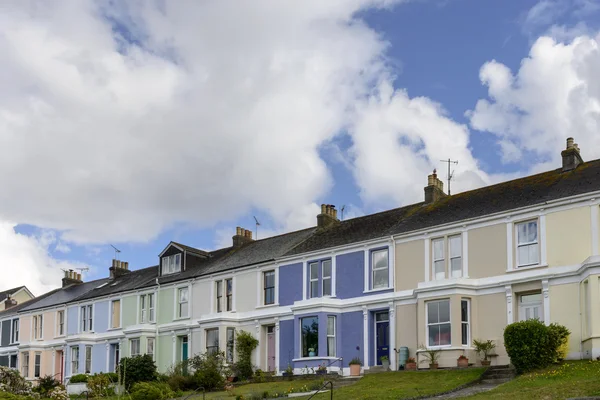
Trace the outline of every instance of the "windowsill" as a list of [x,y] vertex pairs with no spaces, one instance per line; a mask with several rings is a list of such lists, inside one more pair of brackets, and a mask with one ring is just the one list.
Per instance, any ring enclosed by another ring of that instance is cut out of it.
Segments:
[[[441,345],[439,346],[428,346],[427,349],[449,350],[458,349],[463,349],[463,347],[454,347],[451,345]],[[417,349],[416,352],[418,354],[426,351],[426,349]]]
[[271,304],[261,305],[254,307],[258,309],[274,307],[278,307],[279,305],[278,303],[275,303]]
[[314,356],[316,357],[304,357],[292,359],[292,362],[306,361],[317,360],[338,360],[340,357],[319,356]]
[[374,293],[386,291],[390,290],[394,290],[393,289],[392,287],[387,287],[385,288],[379,288],[375,289],[363,290],[363,293]]
[[538,265],[534,265],[526,266],[518,267],[518,266],[511,270],[507,270],[506,272],[508,273],[512,273],[520,271],[529,270],[533,270],[537,269],[546,268],[548,267],[548,264],[536,264]]
[[174,318],[173,321],[177,321],[189,319],[190,317],[188,316],[184,316],[186,317],[182,317]]
[[56,339],[63,338],[67,336],[63,334],[64,335],[58,335],[54,337]]
[[112,328],[108,328],[107,331],[114,331],[119,330],[122,328],[120,327],[110,327]]

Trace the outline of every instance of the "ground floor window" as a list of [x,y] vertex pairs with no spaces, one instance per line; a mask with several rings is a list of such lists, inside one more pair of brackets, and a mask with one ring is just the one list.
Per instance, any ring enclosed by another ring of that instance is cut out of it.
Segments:
[[302,357],[314,357],[318,355],[318,316],[312,317],[305,317],[300,320],[301,330],[301,345]]
[[79,373],[79,347],[77,346],[73,346],[75,347],[71,347],[71,374],[73,375]]
[[136,356],[140,355],[140,339],[138,338],[136,339],[131,339],[130,342],[130,356]]
[[468,299],[462,299],[461,302],[461,340],[462,345],[466,346],[470,344],[470,303]]
[[336,357],[336,316],[328,316],[327,331],[327,357]]
[[34,377],[39,378],[41,373],[41,353],[37,352],[35,353],[34,364]]
[[450,302],[449,298],[444,300],[434,301],[427,303],[427,326],[428,346],[445,346],[451,344],[451,334],[450,311]]
[[519,321],[522,321],[532,319],[538,319],[543,322],[543,314],[542,309],[543,299],[541,293],[531,293],[527,294],[519,295]]
[[14,354],[10,356],[10,360],[9,367],[12,368],[17,369],[18,360],[18,356],[15,354]]
[[23,377],[28,378],[29,376],[29,352],[25,352],[23,353],[22,354],[22,373]]
[[234,350],[235,332],[235,328],[227,328],[226,335],[227,344],[226,351],[226,361],[229,363],[233,363],[234,357]]
[[147,338],[147,354],[152,356],[154,359],[154,354],[155,340],[154,338]]
[[92,363],[92,346],[86,346],[85,349],[85,373],[87,373],[87,374],[91,373]]
[[219,351],[219,332],[218,328],[214,328],[212,329],[207,329],[206,332],[206,352],[209,354],[213,354]]

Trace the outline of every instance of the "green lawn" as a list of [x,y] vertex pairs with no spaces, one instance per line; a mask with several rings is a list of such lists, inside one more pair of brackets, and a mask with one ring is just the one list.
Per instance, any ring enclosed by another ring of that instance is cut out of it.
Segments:
[[[308,391],[312,385],[316,383],[320,383],[324,380],[320,379],[313,380],[305,380],[283,381],[260,383],[242,385],[235,388],[232,392],[234,396],[240,395],[247,396],[251,394],[262,394],[267,392],[271,395],[277,393],[279,394],[288,392],[292,389],[298,389],[306,387]],[[223,390],[222,392],[212,392],[206,394],[206,399],[217,400],[231,400],[236,398]],[[191,400],[201,399],[201,396],[194,396]]]
[[[353,385],[344,387],[334,391],[334,398],[343,399],[378,400],[407,398],[425,395],[431,395],[452,390],[457,387],[477,379],[485,370],[481,368],[470,368],[463,370],[447,370],[415,372],[390,372],[366,375]],[[329,394],[315,396],[315,399],[324,400],[329,399]]]
[[589,396],[600,396],[600,361],[573,361],[536,372],[523,375],[491,391],[468,397],[469,400],[490,399],[503,399],[508,398],[512,400],[529,399],[551,400],[556,399],[562,400],[570,397]]

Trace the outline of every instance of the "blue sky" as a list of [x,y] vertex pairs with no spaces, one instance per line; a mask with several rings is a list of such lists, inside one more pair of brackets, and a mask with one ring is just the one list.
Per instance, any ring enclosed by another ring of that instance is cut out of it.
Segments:
[[[165,188],[155,191],[144,189],[144,198],[158,198],[166,192],[181,189],[175,201],[166,205],[139,206],[135,191],[140,180],[150,176],[158,182],[172,164],[160,162],[161,156],[136,161],[129,180],[111,186],[111,176],[129,176],[128,165],[96,175],[96,169],[75,158],[69,169],[60,169],[51,162],[37,168],[57,168],[52,174],[60,180],[61,176],[80,173],[91,176],[85,186],[79,181],[71,212],[68,198],[48,194],[48,204],[25,201],[21,206],[10,203],[1,220],[13,222],[15,233],[35,239],[48,256],[41,260],[54,271],[60,266],[92,266],[86,279],[104,276],[114,254],[110,244],[117,246],[134,269],[157,264],[158,255],[171,239],[203,249],[212,249],[226,243],[237,225],[254,230],[254,215],[260,220],[259,235],[278,233],[308,225],[307,215],[314,214],[312,221],[316,222],[315,205],[325,202],[346,207],[346,216],[356,216],[420,200],[417,198],[432,167],[445,171],[444,164],[438,160],[447,157],[459,160],[457,190],[462,190],[555,166],[559,151],[555,145],[571,134],[562,127],[573,127],[573,121],[582,117],[565,111],[564,121],[548,123],[533,99],[559,92],[561,79],[593,57],[575,60],[575,56],[557,65],[543,61],[545,56],[559,60],[561,45],[575,49],[578,38],[588,38],[586,49],[592,48],[599,28],[600,3],[592,0],[537,0],[481,1],[481,0],[417,0],[378,7],[371,4],[350,11],[355,17],[347,20],[342,7],[324,11],[315,5],[314,18],[301,29],[313,29],[316,25],[320,30],[311,37],[314,43],[326,43],[322,47],[337,50],[336,39],[348,58],[345,65],[357,63],[359,73],[346,71],[344,65],[332,67],[350,76],[337,86],[332,86],[325,93],[347,90],[346,80],[369,74],[368,84],[363,84],[351,101],[341,102],[335,110],[318,116],[313,111],[300,119],[316,119],[311,129],[324,132],[313,142],[316,153],[297,160],[292,150],[291,157],[282,157],[281,164],[268,165],[242,192],[257,190],[242,201],[229,203],[222,200],[236,196],[236,186],[241,178],[227,181],[227,169],[237,170],[248,164],[268,163],[276,154],[260,148],[255,154],[248,146],[229,158],[229,161],[213,170],[198,169],[180,182],[165,178]],[[94,38],[90,44],[91,56],[79,71],[96,71],[103,65],[100,61],[112,49],[121,57],[146,65],[153,69],[143,70],[149,76],[147,83],[141,81],[146,75],[138,72],[139,86],[120,91],[117,82],[122,82],[109,74],[97,79],[97,82],[107,81],[113,94],[120,101],[122,93],[141,93],[153,89],[145,96],[153,97],[144,110],[160,110],[155,115],[176,115],[187,126],[182,131],[196,123],[205,140],[198,147],[201,157],[193,154],[188,157],[210,159],[220,157],[210,150],[212,139],[227,136],[228,117],[214,122],[208,114],[238,107],[244,95],[229,98],[220,104],[218,96],[208,107],[199,104],[194,108],[193,99],[201,100],[193,83],[177,86],[177,91],[167,84],[197,72],[193,81],[208,85],[216,74],[203,64],[208,59],[233,57],[236,45],[245,41],[234,21],[246,23],[254,30],[261,22],[252,21],[254,14],[246,16],[241,12],[223,26],[231,26],[230,33],[217,26],[215,36],[229,34],[235,39],[229,43],[226,38],[213,47],[209,42],[198,41],[196,54],[193,43],[186,42],[182,37],[205,37],[207,32],[196,26],[200,31],[180,35],[165,26],[153,25],[147,13],[116,2],[115,9],[105,8],[98,12],[91,7],[50,13],[46,21],[25,10],[14,10],[27,23],[44,25],[66,47],[80,44],[70,41],[80,33],[75,30],[62,37],[59,29],[61,18],[76,17],[79,11],[82,26],[87,19],[99,26],[97,32],[81,27],[81,37]],[[402,182],[396,190],[389,189],[395,177],[379,182],[379,175],[387,174],[386,164],[370,167],[375,156],[359,146],[361,140],[377,133],[378,119],[394,119],[393,98],[406,105],[407,115],[418,114],[421,121],[432,121],[431,129],[438,129],[440,137],[456,135],[451,141],[461,144],[465,136],[468,143],[460,148],[435,149],[427,143],[435,142],[437,132],[414,133],[419,130],[409,121],[389,121],[389,129],[398,131],[395,140],[406,145],[402,150],[410,150],[423,156],[398,160],[403,153],[391,154],[397,163],[390,167]],[[128,131],[104,144],[96,133],[94,144],[81,142],[81,146],[98,146],[106,151],[112,147],[129,149],[120,161],[147,151],[151,136],[145,137],[145,131],[160,123],[124,101],[128,117],[140,113],[139,120],[127,120],[109,101],[100,117],[90,110],[98,105],[81,105],[78,114],[90,112],[86,127],[94,126],[94,118],[115,120],[116,129],[128,125]],[[73,84],[65,84],[55,88],[29,65],[12,57],[8,62],[16,76],[23,76],[23,86],[9,87],[9,92],[19,99],[25,93],[30,96],[32,86],[40,98],[54,110],[75,97],[76,93],[56,94]],[[251,87],[263,78],[260,73],[252,74],[257,65],[240,49],[238,62],[245,56],[248,65],[237,73],[230,62],[215,63],[233,76],[249,75],[240,87]],[[292,210],[278,210],[279,204],[289,201],[284,195],[281,200],[263,201],[256,198],[294,190],[296,180],[308,189],[294,196],[300,197],[309,192]],[[290,128],[290,141],[294,134],[293,114],[283,125],[271,121],[272,113],[244,113],[243,118],[268,130],[271,126]],[[305,163],[307,170],[316,171],[313,178],[302,181],[302,175],[273,176],[268,172],[290,163]],[[270,18],[274,31],[265,34],[278,36],[278,20],[293,21],[293,11],[268,7],[264,18]],[[288,58],[281,56],[288,42],[274,43],[268,60],[282,60],[290,77],[282,83],[293,85],[294,63],[284,64]],[[196,117],[177,113],[180,111],[166,102],[172,95],[188,99],[188,107],[201,115],[206,107],[208,115]],[[389,82],[395,91],[377,107],[369,108],[367,99],[375,99],[386,91],[376,81]],[[301,30],[290,33],[290,47],[301,53],[312,44],[295,43]],[[201,203],[196,209],[185,200],[188,188],[202,186],[190,203]],[[589,133],[581,132],[581,142],[591,145],[597,140],[592,127]],[[540,76],[553,76],[547,87],[528,72],[539,68]],[[92,199],[107,197],[102,204],[119,203],[119,212],[107,206],[98,208]],[[338,18],[346,24],[341,30],[320,20]],[[218,10],[198,6],[197,15],[218,15]],[[588,101],[594,107],[597,93],[589,89],[581,101]],[[182,10],[158,10],[158,14],[168,20]],[[316,54],[318,69],[326,70],[329,61]],[[163,128],[157,147],[170,148]],[[529,68],[522,68],[532,49],[538,49]],[[262,102],[260,86],[247,93]],[[272,178],[274,187],[267,193],[259,191]],[[295,98],[302,98],[301,88],[290,86]],[[514,78],[514,85],[505,85],[507,70]],[[348,109],[362,108],[355,116],[347,117]],[[25,197],[38,199],[45,196],[27,192]],[[494,107],[475,108],[480,100]],[[593,70],[581,80],[599,77]],[[262,51],[261,36],[252,44]],[[61,131],[77,128],[60,124]],[[365,28],[350,27],[359,22],[366,24]],[[540,37],[552,38],[555,42],[545,43]],[[215,192],[229,193],[220,200]],[[69,138],[86,136],[85,130]],[[160,80],[150,74],[160,70]],[[136,231],[127,226],[138,224],[141,227]],[[5,104],[0,98],[0,117]],[[104,231],[98,237],[89,231]],[[112,34],[101,26],[112,26]],[[231,141],[228,146],[236,146],[239,140]],[[48,214],[37,211],[47,206]],[[0,139],[4,133],[0,118]],[[536,143],[548,143],[542,150]],[[90,208],[79,209],[87,201]],[[488,77],[483,83],[479,72]],[[113,199],[107,193],[118,193]],[[81,191],[90,191],[80,198]],[[185,141],[184,134],[176,140]],[[302,107],[302,103],[287,108]]]

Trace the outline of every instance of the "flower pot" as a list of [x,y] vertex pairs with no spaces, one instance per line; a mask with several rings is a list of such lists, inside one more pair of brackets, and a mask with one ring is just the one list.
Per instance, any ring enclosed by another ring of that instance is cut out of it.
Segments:
[[490,360],[482,360],[481,363],[482,366],[490,366],[491,362]]
[[389,370],[390,363],[389,360],[382,360],[382,366],[385,370]]
[[319,370],[321,369],[317,369],[315,373],[317,374],[315,375],[324,375],[328,372],[327,371],[326,369]]
[[430,364],[429,365],[430,369],[433,370],[437,370],[438,368],[438,363],[432,363]]
[[316,353],[314,352],[309,352],[309,357],[315,357],[316,355]]
[[234,377],[232,376],[228,376],[227,379],[228,382],[232,382],[234,381]]
[[350,375],[353,376],[360,376],[361,365],[357,364],[352,364],[348,367],[350,367]]
[[405,366],[405,370],[409,370],[413,371],[417,369],[417,365],[415,361],[414,363],[406,363]]
[[464,359],[457,359],[457,367],[460,368],[467,368],[469,363],[467,358],[462,358]]

